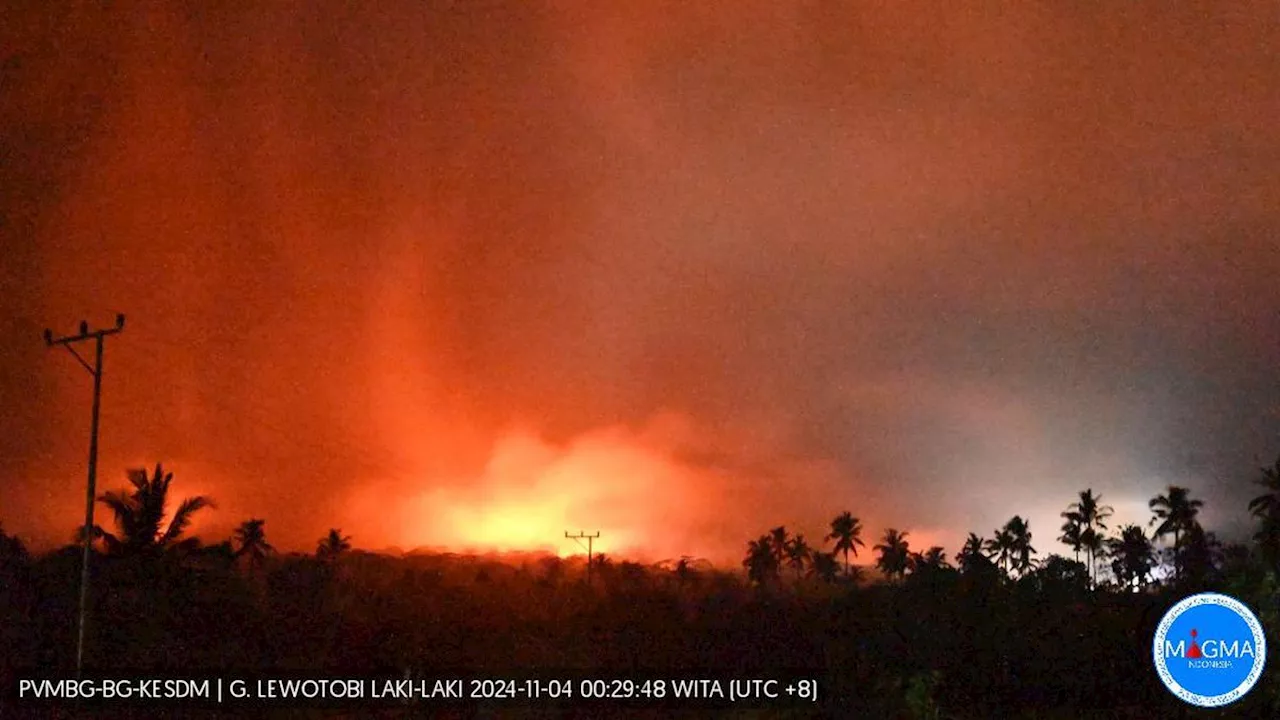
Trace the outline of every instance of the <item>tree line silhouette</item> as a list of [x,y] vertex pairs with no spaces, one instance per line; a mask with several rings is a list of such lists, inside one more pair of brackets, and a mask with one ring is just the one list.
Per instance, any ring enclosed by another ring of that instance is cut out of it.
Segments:
[[[970,532],[952,564],[941,546],[912,550],[907,531],[888,527],[870,550],[879,579],[853,561],[868,550],[862,523],[851,511],[838,514],[819,543],[779,526],[748,542],[741,574],[686,556],[650,565],[598,555],[588,587],[583,561],[529,553],[494,557],[438,553],[380,554],[360,550],[336,527],[319,538],[314,554],[278,552],[270,543],[264,519],[246,519],[226,541],[207,545],[187,534],[193,515],[216,508],[210,497],[188,497],[170,511],[173,476],[161,467],[127,472],[128,487],[101,495],[111,526],[92,528],[93,572],[86,664],[91,669],[418,673],[536,669],[611,672],[717,669],[727,671],[803,670],[820,679],[826,700],[844,711],[870,716],[922,718],[1184,716],[1188,708],[1164,690],[1150,665],[1150,638],[1163,611],[1192,591],[1217,590],[1236,596],[1257,610],[1273,644],[1280,621],[1280,458],[1256,479],[1264,491],[1248,504],[1257,528],[1250,544],[1223,543],[1197,521],[1204,502],[1176,485],[1150,500],[1151,523],[1109,528],[1114,511],[1090,488],[1063,510],[1059,541],[1073,554],[1039,556],[1028,521],[1017,515],[985,537]],[[37,556],[0,529],[0,680],[74,667],[74,629],[80,556],[75,544]],[[1230,708],[1243,718],[1280,712],[1280,684],[1273,664],[1257,689]]]
[[[1223,544],[1196,519],[1204,503],[1183,487],[1169,485],[1167,492],[1150,499],[1152,534],[1139,525],[1126,524],[1109,537],[1107,521],[1114,513],[1091,488],[1078,493],[1078,499],[1060,514],[1064,521],[1057,540],[1074,552],[1071,562],[1054,553],[1038,561],[1028,520],[1016,515],[986,538],[970,532],[957,557],[958,568],[948,563],[944,548],[935,545],[922,552],[911,550],[906,531],[888,527],[875,547],[875,566],[887,579],[901,581],[907,574],[947,572],[982,572],[991,564],[1009,579],[1021,578],[1048,565],[1084,573],[1091,588],[1099,587],[1100,562],[1111,575],[1101,584],[1113,589],[1145,589],[1153,580],[1153,574],[1167,559],[1175,582],[1184,572],[1201,582],[1228,556],[1243,557],[1250,552],[1246,546]],[[810,546],[803,534],[791,535],[784,525],[748,542],[744,565],[749,581],[761,585],[778,581],[787,567],[800,579],[802,573],[831,583],[841,580],[837,557],[844,557],[843,580],[863,581],[862,569],[849,563],[849,555],[858,556],[858,547],[864,547],[862,522],[847,510],[833,519],[824,541],[834,543],[829,552]],[[1261,525],[1254,539],[1268,558],[1275,558],[1280,540],[1280,480],[1280,459],[1274,468],[1263,468],[1260,482],[1268,491],[1250,502],[1250,511]],[[1174,544],[1160,552],[1155,542],[1172,535]]]

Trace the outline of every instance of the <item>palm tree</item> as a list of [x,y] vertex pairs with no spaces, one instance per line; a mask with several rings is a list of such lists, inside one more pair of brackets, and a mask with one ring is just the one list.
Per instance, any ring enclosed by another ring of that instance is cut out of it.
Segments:
[[1187,582],[1199,584],[1207,583],[1222,564],[1223,560],[1222,546],[1213,533],[1207,532],[1197,523],[1192,526],[1182,538],[1181,569],[1180,580],[1184,575]]
[[770,542],[772,550],[780,567],[787,557],[787,549],[789,542],[789,536],[788,532],[784,526],[778,526],[770,531]]
[[932,568],[945,569],[951,567],[946,559],[946,554],[941,546],[933,546],[920,556],[922,563]]
[[767,534],[756,540],[749,541],[747,553],[743,563],[747,570],[749,580],[762,586],[777,576],[778,568],[778,559],[774,552],[774,547],[771,536]]
[[1035,548],[1031,546],[1032,535],[1027,520],[1015,515],[1006,525],[1004,529],[1010,537],[1010,545],[1009,550],[1011,565],[1010,569],[1016,571],[1021,578],[1036,564],[1032,558],[1037,552]]
[[786,548],[787,563],[794,569],[797,581],[800,577],[801,573],[812,554],[812,550],[802,534],[797,534],[791,539]]
[[907,532],[901,532],[890,527],[885,533],[880,544],[877,544],[873,549],[881,554],[877,562],[877,567],[883,571],[890,578],[903,578],[910,564],[910,554],[909,545],[906,539]]
[[1112,507],[1101,504],[1101,495],[1096,495],[1090,488],[1078,493],[1078,500],[1070,506],[1068,512],[1074,513],[1082,530],[1080,535],[1083,547],[1088,550],[1091,576],[1096,585],[1096,557],[1105,544],[1101,531],[1107,529],[1106,521],[1115,512]]
[[996,529],[992,538],[985,541],[984,548],[988,558],[995,562],[1003,573],[1008,574],[1010,562],[1014,551],[1014,539],[1007,527]]
[[1100,559],[1106,551],[1107,539],[1104,533],[1094,528],[1085,528],[1082,533],[1081,540],[1082,546],[1087,552],[1089,561],[1090,579],[1091,586],[1097,586],[1097,563],[1095,559]]
[[833,553],[817,551],[812,553],[812,558],[808,574],[812,577],[816,577],[826,583],[834,583],[839,573],[839,565]]
[[116,490],[105,493],[97,499],[112,511],[118,533],[113,534],[98,527],[94,527],[94,534],[101,537],[110,552],[126,555],[145,554],[193,544],[194,539],[183,542],[181,538],[197,511],[215,506],[206,496],[195,496],[184,499],[173,513],[166,526],[164,521],[167,515],[168,495],[173,475],[163,471],[161,464],[157,464],[151,476],[142,468],[128,470],[126,476],[133,488],[132,492]]
[[1252,514],[1260,517],[1280,513],[1280,457],[1278,457],[1273,467],[1264,467],[1260,469],[1261,477],[1254,482],[1262,486],[1267,492],[1252,499],[1249,504],[1249,509]]
[[853,516],[847,510],[831,521],[831,533],[826,536],[825,540],[836,540],[833,552],[842,553],[844,557],[846,575],[850,572],[849,554],[852,550],[853,555],[857,557],[857,547],[865,545],[861,537],[862,527],[859,519]]
[[1158,539],[1170,534],[1174,536],[1174,555],[1175,577],[1180,573],[1181,540],[1184,533],[1188,532],[1198,524],[1196,517],[1203,504],[1202,500],[1191,498],[1187,488],[1170,485],[1166,494],[1155,497],[1148,504],[1154,516],[1150,524],[1160,523],[1153,536]]
[[264,529],[265,519],[251,519],[242,523],[235,531],[234,535],[240,547],[235,552],[235,557],[247,556],[252,564],[259,564],[269,553],[274,552],[273,546],[266,542]]
[[957,558],[958,563],[962,572],[966,574],[979,571],[984,568],[990,567],[991,562],[986,554],[988,542],[971,531]]
[[1141,589],[1146,587],[1152,569],[1156,565],[1154,547],[1141,526],[1130,524],[1120,528],[1120,537],[1109,540],[1108,544],[1112,557],[1112,570],[1123,587],[1130,588],[1136,583]]
[[351,549],[351,537],[342,535],[340,529],[329,529],[328,534],[320,540],[316,552],[317,558],[330,561],[336,560],[344,553]]
[[910,554],[909,563],[913,578],[930,578],[937,577],[952,568],[946,559],[946,555],[943,548],[939,546],[933,546],[924,552],[914,552]]
[[1085,527],[1094,527],[1102,529],[1107,529],[1105,522],[1115,511],[1111,506],[1101,505],[1101,494],[1094,494],[1093,490],[1090,488],[1078,494],[1079,500],[1071,506],[1079,514],[1081,521]]
[[1267,492],[1252,499],[1248,505],[1250,513],[1262,523],[1254,537],[1265,557],[1273,565],[1280,561],[1280,456],[1272,468],[1261,468],[1262,476],[1255,482],[1263,487]]
[[1065,520],[1060,529],[1063,534],[1056,539],[1061,543],[1069,547],[1073,550],[1075,560],[1079,562],[1079,553],[1083,546],[1082,535],[1084,530],[1079,513],[1070,509],[1060,514]]

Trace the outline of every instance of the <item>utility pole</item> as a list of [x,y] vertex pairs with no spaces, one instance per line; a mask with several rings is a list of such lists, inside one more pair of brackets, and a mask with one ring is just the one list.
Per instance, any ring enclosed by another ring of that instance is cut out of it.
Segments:
[[[60,345],[68,350],[93,377],[93,390],[86,501],[85,522],[83,530],[83,552],[81,582],[79,602],[79,620],[76,661],[77,677],[82,675],[88,589],[90,580],[90,560],[93,537],[100,403],[104,341],[107,336],[123,331],[125,320],[124,314],[117,314],[115,327],[90,331],[87,322],[82,321],[77,335],[54,338],[50,329],[44,330],[44,339],[49,347]],[[95,360],[92,366],[74,349],[73,344],[91,339],[95,341]]]
[[600,537],[600,532],[598,531],[593,534],[588,534],[580,530],[576,535],[572,535],[566,530],[565,538],[574,539],[581,547],[583,538],[587,541],[585,547],[588,551],[587,583],[590,587],[592,574],[593,560],[592,548],[594,539]]

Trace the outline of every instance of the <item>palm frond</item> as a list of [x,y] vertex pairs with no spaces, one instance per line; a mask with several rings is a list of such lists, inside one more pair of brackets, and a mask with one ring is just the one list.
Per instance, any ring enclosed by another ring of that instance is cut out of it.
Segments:
[[103,542],[105,551],[111,554],[118,554],[124,551],[124,543],[112,533],[98,528],[102,531],[100,537]]
[[164,535],[159,538],[158,545],[167,546],[179,538],[189,525],[193,514],[202,509],[215,507],[213,501],[205,496],[194,496],[184,500],[175,512]]
[[131,496],[125,495],[123,491],[111,491],[99,496],[98,501],[106,506],[112,511],[116,525],[120,531],[119,535],[122,543],[127,543],[137,536],[136,509],[136,502]]
[[134,468],[126,471],[126,477],[136,490],[142,490],[146,488],[149,483],[149,477],[145,468]]

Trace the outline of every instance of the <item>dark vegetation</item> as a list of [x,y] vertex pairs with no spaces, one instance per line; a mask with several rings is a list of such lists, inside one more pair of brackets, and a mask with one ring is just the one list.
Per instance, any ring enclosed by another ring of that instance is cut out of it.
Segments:
[[[1172,603],[1193,592],[1218,589],[1242,600],[1259,612],[1273,648],[1279,639],[1280,459],[1258,479],[1265,491],[1249,505],[1259,529],[1251,545],[1221,544],[1196,521],[1202,502],[1176,486],[1151,501],[1151,530],[1138,526],[1108,527],[1111,510],[1089,489],[1063,512],[1060,540],[1072,556],[1038,554],[1027,522],[1017,515],[987,538],[972,533],[952,564],[941,547],[913,550],[908,532],[890,528],[873,544],[854,515],[842,512],[819,543],[778,527],[748,543],[743,573],[718,570],[687,557],[649,567],[600,556],[588,587],[582,561],[539,555],[480,557],[433,554],[386,555],[358,551],[338,528],[321,537],[314,555],[278,553],[269,545],[264,521],[250,518],[226,542],[208,546],[183,536],[191,516],[212,505],[206,498],[187,499],[168,515],[171,474],[130,471],[130,488],[101,496],[113,527],[96,529],[86,667],[144,671],[193,671],[379,673],[580,669],[598,672],[805,669],[818,678],[836,716],[925,718],[1064,717],[1189,717],[1193,713],[1163,689],[1152,668],[1149,643],[1159,618]],[[75,545],[34,558],[17,538],[0,533],[0,678],[8,685],[23,672],[73,671],[81,550]],[[1280,709],[1276,664],[1270,662],[1263,680],[1247,698],[1208,716],[1274,717]],[[853,562],[874,558],[874,569]]]

